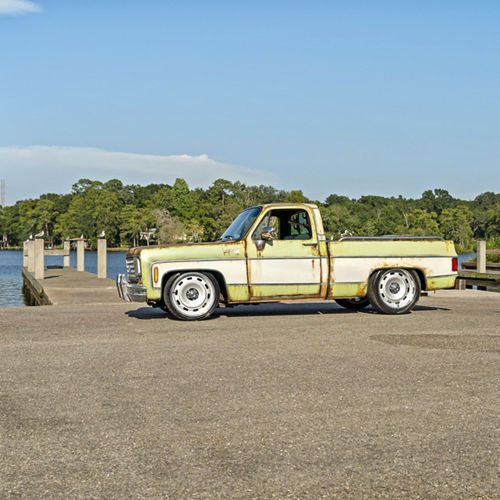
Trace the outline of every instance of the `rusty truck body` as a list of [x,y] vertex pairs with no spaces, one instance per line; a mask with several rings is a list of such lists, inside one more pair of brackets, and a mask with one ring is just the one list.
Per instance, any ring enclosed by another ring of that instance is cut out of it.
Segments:
[[457,256],[453,242],[436,237],[396,236],[368,237],[344,237],[336,241],[326,239],[319,209],[315,204],[292,204],[261,205],[244,210],[233,222],[217,242],[195,243],[131,248],[126,255],[127,276],[119,275],[117,279],[118,293],[122,299],[137,302],[146,302],[151,306],[163,308],[179,319],[198,320],[209,317],[221,302],[227,306],[252,303],[280,301],[335,300],[345,308],[359,309],[370,305],[380,313],[399,314],[411,311],[423,290],[434,290],[454,287],[457,274]]

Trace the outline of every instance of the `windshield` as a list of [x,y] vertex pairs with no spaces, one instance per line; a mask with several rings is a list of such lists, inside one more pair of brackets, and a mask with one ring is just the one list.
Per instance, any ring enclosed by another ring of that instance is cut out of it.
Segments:
[[255,220],[261,211],[261,207],[255,207],[246,210],[239,214],[229,227],[223,234],[220,239],[224,241],[225,240],[238,240],[245,236]]

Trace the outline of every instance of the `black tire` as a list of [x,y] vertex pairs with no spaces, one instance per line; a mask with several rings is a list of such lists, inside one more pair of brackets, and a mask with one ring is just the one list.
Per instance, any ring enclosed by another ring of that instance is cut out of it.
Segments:
[[360,297],[349,299],[335,299],[336,302],[341,306],[348,309],[355,310],[360,310],[368,306],[370,303],[366,295],[365,297]]
[[374,273],[369,280],[368,291],[367,296],[371,304],[378,312],[386,314],[403,314],[409,312],[415,305],[419,298],[421,289],[420,280],[416,272],[412,270],[395,268],[380,270]]
[[164,287],[163,296],[164,302],[169,312],[178,319],[194,321],[205,319],[211,316],[219,304],[220,288],[218,283],[211,273],[189,271],[172,275],[167,281]]

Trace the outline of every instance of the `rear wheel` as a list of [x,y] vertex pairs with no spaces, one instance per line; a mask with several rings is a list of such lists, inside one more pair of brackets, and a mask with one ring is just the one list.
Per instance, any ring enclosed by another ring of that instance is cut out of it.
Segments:
[[416,303],[419,297],[421,288],[419,278],[415,271],[396,268],[381,270],[376,272],[371,276],[368,288],[368,297],[369,301],[375,309],[382,313],[389,314],[402,314],[410,311]]
[[164,301],[167,308],[175,317],[184,320],[201,320],[209,317],[215,310],[219,301],[220,289],[217,281],[210,273],[194,272],[185,272],[173,275],[167,281],[164,288]]
[[355,310],[359,310],[367,307],[370,303],[367,297],[366,296],[360,297],[349,299],[335,299],[336,303],[345,308]]

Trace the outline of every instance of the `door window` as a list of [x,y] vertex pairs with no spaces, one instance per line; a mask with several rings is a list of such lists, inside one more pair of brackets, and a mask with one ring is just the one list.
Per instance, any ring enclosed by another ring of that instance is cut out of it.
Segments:
[[273,210],[267,213],[254,232],[252,236],[253,239],[259,239],[261,233],[264,227],[270,226],[275,229],[275,240],[308,240],[312,238],[312,229],[308,213],[303,209],[281,209],[279,210]]

